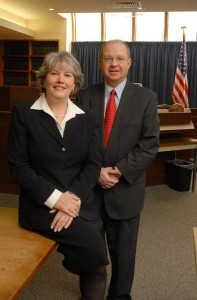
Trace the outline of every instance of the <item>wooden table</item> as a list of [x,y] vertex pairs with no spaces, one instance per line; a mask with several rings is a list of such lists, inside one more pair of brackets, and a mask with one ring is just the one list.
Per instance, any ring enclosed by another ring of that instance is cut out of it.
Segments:
[[18,224],[18,212],[16,208],[10,208],[0,207],[0,300],[17,299],[27,285],[55,248],[56,244],[55,242],[30,231],[21,228]]

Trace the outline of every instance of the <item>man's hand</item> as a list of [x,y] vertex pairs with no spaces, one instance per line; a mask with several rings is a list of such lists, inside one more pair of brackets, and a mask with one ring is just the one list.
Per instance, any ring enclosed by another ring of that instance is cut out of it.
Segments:
[[118,178],[120,178],[122,174],[121,173],[117,167],[115,166],[114,165],[113,170],[115,170],[116,174],[114,175]]
[[119,182],[119,177],[122,175],[116,167],[115,168],[109,167],[105,167],[107,168],[101,168],[101,170],[99,180],[98,182],[100,186],[104,189],[108,189],[113,187],[114,186]]
[[69,216],[73,218],[78,216],[79,214],[80,209],[81,205],[81,201],[79,197],[72,193],[67,191],[68,192],[62,193],[62,194],[57,201],[54,206],[55,209],[59,211],[63,212]]

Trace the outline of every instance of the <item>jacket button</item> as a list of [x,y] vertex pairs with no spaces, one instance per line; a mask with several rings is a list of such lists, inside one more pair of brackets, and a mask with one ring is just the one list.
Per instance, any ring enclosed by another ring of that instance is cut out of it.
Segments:
[[62,146],[62,151],[65,152],[67,150],[63,147]]

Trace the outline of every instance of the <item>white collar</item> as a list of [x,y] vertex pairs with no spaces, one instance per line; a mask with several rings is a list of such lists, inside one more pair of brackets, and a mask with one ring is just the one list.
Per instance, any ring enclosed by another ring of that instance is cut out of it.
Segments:
[[118,97],[118,99],[120,99],[122,94],[122,92],[126,84],[127,80],[126,77],[121,83],[114,88],[113,88],[108,84],[105,82],[105,88],[107,95],[108,96],[109,96],[112,89],[114,89],[115,90]]
[[[50,115],[55,119],[55,115],[54,114],[51,110],[46,100],[45,94],[42,94],[34,103],[31,107],[30,109],[41,110],[42,110],[46,113]],[[73,118],[77,115],[75,114],[84,114],[85,112],[74,104],[69,98],[68,101],[68,105],[66,115],[63,122],[65,122],[72,118]]]

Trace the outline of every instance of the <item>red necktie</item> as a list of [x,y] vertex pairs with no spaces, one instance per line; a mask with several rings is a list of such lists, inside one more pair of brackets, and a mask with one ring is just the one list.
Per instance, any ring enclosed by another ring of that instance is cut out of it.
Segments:
[[110,92],[110,95],[109,99],[107,103],[105,114],[104,125],[104,144],[105,148],[106,148],[110,134],[113,124],[116,112],[116,104],[115,99],[116,91],[114,89]]

